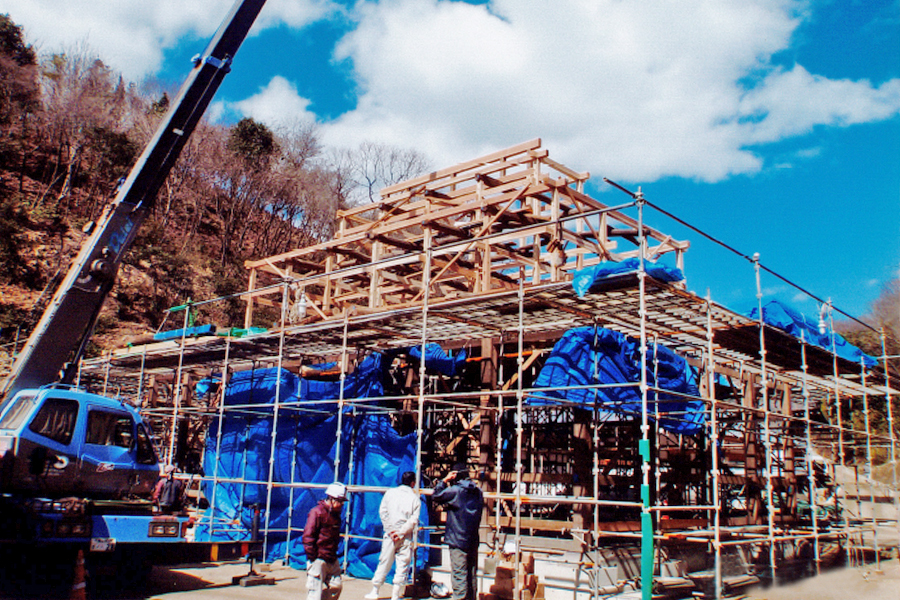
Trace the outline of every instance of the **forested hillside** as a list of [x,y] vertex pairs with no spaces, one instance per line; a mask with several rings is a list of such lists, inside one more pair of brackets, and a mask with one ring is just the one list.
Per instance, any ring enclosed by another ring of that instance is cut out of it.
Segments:
[[[419,153],[367,144],[352,150],[324,149],[313,124],[299,122],[276,131],[248,118],[232,124],[201,122],[159,194],[152,216],[143,226],[98,322],[92,352],[120,346],[128,336],[157,330],[167,308],[188,301],[221,297],[247,288],[243,262],[330,238],[337,208],[369,200],[384,185],[416,175],[428,166]],[[128,82],[86,50],[39,57],[9,16],[0,15],[0,335],[5,343],[27,336],[87,235],[82,231],[101,214],[155,130],[176,91]],[[241,325],[242,303],[234,300],[218,304],[207,317],[222,326]]]

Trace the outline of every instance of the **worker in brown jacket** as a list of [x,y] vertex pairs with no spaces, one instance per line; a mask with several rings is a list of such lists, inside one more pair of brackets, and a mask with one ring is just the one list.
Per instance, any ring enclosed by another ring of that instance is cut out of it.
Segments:
[[337,558],[337,553],[341,531],[341,510],[346,499],[346,487],[340,483],[332,483],[326,489],[326,498],[313,507],[308,516],[302,539],[307,559],[307,578],[308,600],[338,600],[342,590],[341,568]]

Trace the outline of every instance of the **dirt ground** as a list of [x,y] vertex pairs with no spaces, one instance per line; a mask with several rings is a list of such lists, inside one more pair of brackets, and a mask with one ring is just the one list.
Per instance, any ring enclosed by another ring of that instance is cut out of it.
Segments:
[[[229,565],[212,568],[204,567],[162,570],[156,573],[149,594],[142,597],[157,600],[248,599],[259,600],[296,599],[305,597],[305,572],[277,566],[266,575],[274,578],[276,585],[244,588],[231,585],[231,576],[246,574],[246,565]],[[894,559],[882,562],[880,570],[876,570],[875,565],[858,568],[845,568],[828,571],[819,576],[784,586],[750,590],[746,600],[900,600],[900,562]],[[342,600],[360,600],[370,589],[368,581],[345,577]],[[382,589],[382,597],[389,598],[390,586],[385,585]]]
[[[306,597],[305,572],[274,564],[269,571],[259,570],[259,574],[272,580],[272,585],[250,586],[244,587],[232,584],[232,578],[247,575],[249,568],[247,563],[213,565],[196,565],[173,568],[156,567],[145,587],[131,592],[106,593],[92,598],[114,598],[121,600],[296,600]],[[873,565],[863,567],[835,569],[814,578],[807,579],[785,586],[753,589],[746,592],[745,600],[900,600],[900,562],[896,559],[881,562],[880,570]],[[345,577],[341,600],[360,600],[371,589],[369,581]],[[390,585],[381,588],[382,598],[390,598]],[[8,596],[0,593],[0,598],[36,597],[32,595]]]
[[[231,577],[246,574],[248,565],[223,565],[215,567],[188,567],[176,569],[156,569],[149,588],[139,597],[157,600],[247,599],[260,600],[296,599],[305,597],[305,572],[275,565],[271,572],[261,574],[274,578],[275,584],[257,587],[243,587],[231,585]],[[815,577],[784,586],[750,590],[746,600],[900,600],[900,562],[896,559],[882,562],[879,571],[874,564],[865,567],[836,569]],[[342,600],[360,600],[370,590],[369,581],[345,577]],[[389,597],[390,586],[386,585],[381,589],[383,598]]]
[[748,600],[900,600],[900,563],[896,558],[888,561],[882,561],[879,569],[873,564],[862,567],[838,569],[826,572],[818,576],[783,586],[751,590],[747,595]]

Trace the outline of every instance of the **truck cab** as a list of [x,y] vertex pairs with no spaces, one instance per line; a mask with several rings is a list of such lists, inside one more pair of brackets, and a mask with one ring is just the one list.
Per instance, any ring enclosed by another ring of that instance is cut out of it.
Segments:
[[140,415],[131,407],[119,401],[71,388],[45,387],[19,391],[11,400],[5,403],[0,418],[0,493],[17,494],[54,498],[77,496],[104,499],[149,498],[159,475],[158,459],[148,431]]

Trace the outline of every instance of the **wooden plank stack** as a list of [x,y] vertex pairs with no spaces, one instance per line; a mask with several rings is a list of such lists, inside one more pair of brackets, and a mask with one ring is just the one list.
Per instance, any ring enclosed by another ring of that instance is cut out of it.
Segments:
[[[481,594],[481,600],[544,600],[544,586],[539,581],[534,572],[535,559],[533,554],[529,552],[522,552],[517,566],[516,561],[507,559],[499,562],[495,569],[494,582],[489,589],[489,593]],[[518,598],[516,594],[517,588],[519,592]]]

